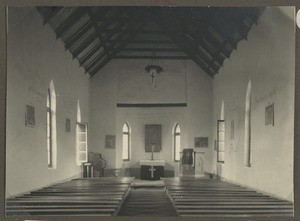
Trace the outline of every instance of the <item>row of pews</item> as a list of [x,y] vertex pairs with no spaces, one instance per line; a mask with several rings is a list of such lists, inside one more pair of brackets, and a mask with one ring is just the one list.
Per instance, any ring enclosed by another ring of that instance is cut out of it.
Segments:
[[290,202],[274,198],[240,186],[224,182],[219,180],[207,179],[183,178],[162,178],[166,186],[166,191],[176,208],[178,215],[183,216],[200,216],[210,217],[222,216],[220,217],[233,216],[293,216],[293,204]]
[[150,215],[153,213],[163,216],[194,216],[203,217],[264,216],[293,216],[293,204],[290,202],[274,198],[240,186],[213,179],[177,178],[162,178],[165,186],[165,191],[171,202],[165,196],[163,187],[154,189],[142,187],[131,189],[131,185],[134,178],[126,177],[101,177],[103,178],[77,179],[71,181],[50,186],[16,197],[6,199],[6,216],[14,216],[39,215],[43,216],[54,215],[77,215],[112,216]]
[[6,199],[6,216],[31,215],[85,215],[108,216],[112,216],[117,215],[124,200],[130,190],[130,185],[133,179],[129,177],[122,177],[118,178],[114,177],[101,177],[103,178],[83,179],[77,179],[67,182],[54,185],[16,197]]

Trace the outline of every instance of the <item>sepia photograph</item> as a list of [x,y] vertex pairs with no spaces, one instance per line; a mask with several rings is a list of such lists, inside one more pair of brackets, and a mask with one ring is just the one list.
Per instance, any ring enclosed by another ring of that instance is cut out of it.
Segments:
[[5,218],[16,218],[29,217],[33,221],[40,217],[78,216],[84,219],[91,216],[146,217],[180,218],[193,217],[198,219],[233,217],[250,219],[260,217],[293,218],[295,205],[294,169],[296,46],[296,6],[223,7],[207,6],[62,6],[53,4],[48,6],[10,6],[6,7],[7,29],[7,67],[5,131]]

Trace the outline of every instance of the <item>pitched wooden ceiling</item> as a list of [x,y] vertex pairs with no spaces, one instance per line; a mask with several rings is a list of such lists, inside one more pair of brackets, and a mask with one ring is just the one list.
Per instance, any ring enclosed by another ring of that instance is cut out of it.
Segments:
[[252,25],[257,22],[258,18],[264,9],[260,8],[222,8],[200,7],[83,7],[37,7],[43,18],[44,24],[50,24],[56,34],[57,38],[61,38],[65,45],[65,49],[71,52],[74,59],[78,59],[79,63],[91,77],[98,73],[105,65],[113,59],[151,59],[155,51],[155,59],[191,59],[211,77],[217,74],[225,59],[230,57],[231,52],[236,49],[239,41],[247,38],[248,33]]

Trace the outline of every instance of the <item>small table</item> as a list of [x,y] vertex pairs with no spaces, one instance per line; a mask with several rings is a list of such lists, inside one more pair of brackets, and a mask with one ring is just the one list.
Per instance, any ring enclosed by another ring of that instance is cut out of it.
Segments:
[[141,171],[141,180],[160,180],[160,178],[164,176],[164,171],[165,161],[163,160],[142,160],[140,161]]
[[84,178],[92,178],[93,176],[93,165],[90,163],[83,163],[84,168],[83,175]]

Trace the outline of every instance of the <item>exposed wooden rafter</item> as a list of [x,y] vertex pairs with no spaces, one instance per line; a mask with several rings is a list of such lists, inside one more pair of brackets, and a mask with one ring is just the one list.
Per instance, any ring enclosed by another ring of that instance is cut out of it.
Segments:
[[[149,59],[153,58],[153,55],[117,55],[113,58],[118,59]],[[166,56],[161,55],[159,56],[155,56],[155,59],[160,59],[175,60],[179,60],[192,59],[188,56],[173,56],[175,55],[170,56],[164,55]]]
[[[99,66],[95,68],[91,74],[90,72],[91,77],[92,77],[103,67],[112,59],[113,59],[116,54],[126,45],[126,41],[123,43],[121,43],[114,47],[113,46],[112,44],[111,48],[113,48],[113,49],[108,57],[101,62]],[[136,28],[136,30],[137,31],[126,34],[126,36],[119,36],[117,37],[123,40],[124,40],[132,38],[143,28],[144,24],[145,23],[140,23]]]
[[[183,34],[181,28],[183,27],[177,24],[176,24],[174,20],[170,20],[169,17],[171,15],[161,15],[160,18],[161,18],[159,23],[158,21],[158,25],[162,25],[162,29],[166,31],[166,34],[170,36],[186,53],[190,58],[204,70],[212,77],[217,71],[218,68],[214,65],[212,63],[212,70],[209,68],[212,61],[208,61],[210,60],[205,56],[197,56],[198,51],[197,53],[198,43],[193,39],[185,37],[187,36]],[[160,22],[163,21],[165,22]]]
[[43,25],[48,24],[51,19],[64,8],[62,7],[58,7],[54,6],[52,7],[47,8],[43,7],[37,7],[38,11],[42,14],[44,19],[43,20]]
[[264,8],[224,8],[202,7],[178,7],[174,8],[166,7],[80,7],[76,8],[70,7],[37,7],[38,10],[42,16],[44,24],[48,23],[52,26],[58,38],[61,38],[65,44],[65,49],[71,52],[74,59],[77,58],[80,64],[91,77],[95,76],[107,63],[113,59],[151,59],[154,51],[157,59],[166,59],[170,60],[179,59],[191,59],[211,77],[217,74],[225,59],[229,58],[233,50],[237,48],[238,41],[246,38],[253,24],[257,23],[259,17]]

